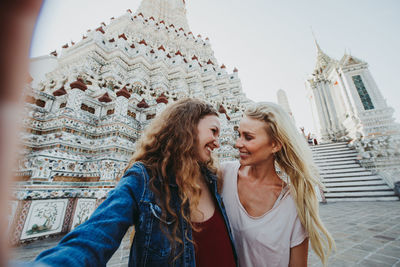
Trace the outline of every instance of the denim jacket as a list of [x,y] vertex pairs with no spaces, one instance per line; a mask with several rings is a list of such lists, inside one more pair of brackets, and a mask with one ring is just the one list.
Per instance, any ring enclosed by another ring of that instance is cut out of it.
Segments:
[[[56,247],[43,252],[36,258],[35,263],[53,266],[104,266],[118,248],[125,233],[131,225],[135,225],[135,236],[130,250],[129,267],[144,266],[171,266],[170,255],[171,250],[169,241],[160,228],[161,223],[171,224],[167,221],[162,221],[160,208],[155,202],[155,195],[149,188],[149,174],[142,163],[136,162],[125,174],[114,190],[110,192],[106,200],[95,210],[90,219],[65,236]],[[192,239],[192,230],[178,213],[180,232],[183,245],[177,247],[176,253],[183,252],[174,263],[176,267],[190,267],[195,266],[195,252],[194,245],[184,237],[185,231],[189,239]],[[223,216],[230,239],[235,259],[237,263],[236,253],[228,220],[221,197],[217,191],[217,179],[210,171],[206,169],[205,177],[210,189]],[[172,197],[172,205],[180,209],[180,202]],[[176,184],[170,184],[171,192],[176,189],[176,197],[178,188]]]

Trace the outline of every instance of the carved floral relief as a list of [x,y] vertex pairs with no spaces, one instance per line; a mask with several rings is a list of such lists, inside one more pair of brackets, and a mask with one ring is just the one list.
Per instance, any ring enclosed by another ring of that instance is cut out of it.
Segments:
[[96,199],[79,199],[77,203],[76,209],[74,215],[73,222],[71,228],[71,230],[77,227],[88,220],[90,216],[93,212],[95,209]]
[[68,200],[66,199],[58,199],[56,200],[37,200],[32,202],[27,218],[25,222],[24,228],[22,232],[21,239],[33,238],[34,237],[52,234],[61,232],[67,204]]

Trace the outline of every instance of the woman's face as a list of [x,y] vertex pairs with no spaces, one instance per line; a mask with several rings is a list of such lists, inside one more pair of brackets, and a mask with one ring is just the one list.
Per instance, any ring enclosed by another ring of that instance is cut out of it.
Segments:
[[240,154],[240,165],[256,165],[268,161],[272,158],[273,154],[279,150],[277,145],[271,139],[268,135],[265,129],[266,124],[264,122],[244,116],[241,121],[238,128],[239,136],[236,142],[235,147],[239,150]]
[[218,117],[214,115],[207,115],[200,120],[197,126],[198,132],[198,154],[200,162],[208,162],[211,158],[211,153],[214,149],[219,147],[219,143],[218,140],[220,132],[220,123]]

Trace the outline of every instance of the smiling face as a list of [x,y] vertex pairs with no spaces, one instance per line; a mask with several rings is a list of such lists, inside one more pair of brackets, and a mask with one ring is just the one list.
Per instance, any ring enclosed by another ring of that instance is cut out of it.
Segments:
[[235,147],[239,150],[240,154],[240,164],[244,166],[247,165],[255,165],[267,163],[273,159],[273,153],[274,153],[280,150],[280,146],[275,143],[268,135],[266,131],[266,123],[262,121],[254,119],[244,116],[241,121],[238,129],[239,135],[238,139],[236,141]]
[[218,141],[220,130],[220,123],[218,117],[214,115],[209,115],[202,118],[199,122],[197,126],[198,134],[198,146],[197,148],[199,160],[202,162],[208,162],[211,158],[211,153],[214,149],[219,147],[219,143]]

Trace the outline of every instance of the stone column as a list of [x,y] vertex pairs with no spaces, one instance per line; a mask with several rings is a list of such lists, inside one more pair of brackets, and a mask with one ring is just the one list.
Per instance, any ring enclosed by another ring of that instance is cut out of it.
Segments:
[[326,100],[327,107],[329,114],[330,126],[332,134],[336,137],[342,137],[337,135],[341,135],[343,130],[339,122],[335,107],[332,96],[330,90],[331,89],[328,83],[328,81],[324,81],[322,85],[322,91],[325,97],[325,102]]
[[348,111],[350,117],[354,115],[354,111],[353,106],[350,100],[350,98],[347,91],[346,86],[343,81],[342,76],[342,72],[337,72],[338,82],[341,89],[341,93],[343,97],[344,102],[346,107],[346,114]]
[[313,89],[312,88],[315,100],[319,118],[320,118],[321,128],[321,136],[324,138],[329,138],[329,129],[328,131],[329,125],[329,116],[326,105],[323,103],[325,103],[323,94],[321,93],[321,89],[319,84],[317,84]]

